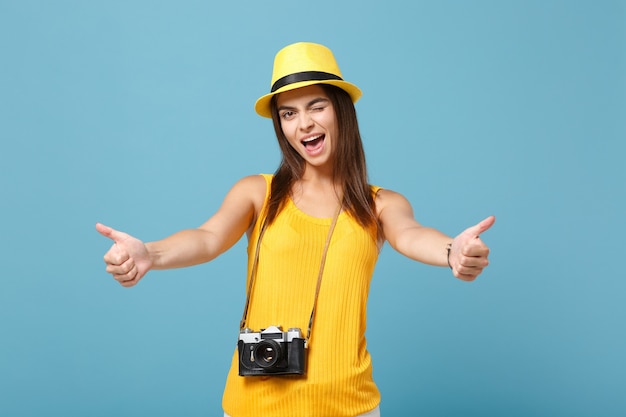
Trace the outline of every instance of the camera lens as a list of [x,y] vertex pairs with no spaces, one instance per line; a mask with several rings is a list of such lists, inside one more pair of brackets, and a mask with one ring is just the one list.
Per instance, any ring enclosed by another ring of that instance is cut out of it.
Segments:
[[254,350],[255,363],[259,366],[265,368],[270,368],[276,365],[282,357],[282,351],[280,345],[276,342],[272,340],[265,340],[258,343]]

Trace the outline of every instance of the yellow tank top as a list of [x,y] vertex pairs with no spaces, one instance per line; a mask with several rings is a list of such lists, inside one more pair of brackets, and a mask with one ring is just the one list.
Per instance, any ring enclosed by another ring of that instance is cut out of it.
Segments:
[[[324,417],[358,416],[375,408],[380,403],[380,394],[373,380],[371,358],[366,348],[366,307],[371,279],[379,252],[374,232],[366,230],[344,211],[339,216],[328,251],[308,351],[306,376],[242,377],[238,375],[238,354],[234,353],[223,397],[223,410],[232,417]],[[275,325],[281,325],[284,330],[298,326],[305,335],[313,303],[322,253],[332,219],[312,217],[302,212],[289,200],[272,225],[266,229],[260,247],[258,268],[248,314],[247,326],[256,331]],[[254,253],[262,222],[258,220],[248,242],[248,278],[253,263]],[[266,206],[272,177],[264,175],[267,181]]]

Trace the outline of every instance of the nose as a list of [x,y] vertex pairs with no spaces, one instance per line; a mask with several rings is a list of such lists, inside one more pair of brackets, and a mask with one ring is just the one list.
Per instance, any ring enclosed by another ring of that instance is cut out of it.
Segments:
[[313,120],[311,116],[308,112],[304,111],[306,112],[300,112],[299,115],[299,128],[304,131],[306,131],[313,127]]

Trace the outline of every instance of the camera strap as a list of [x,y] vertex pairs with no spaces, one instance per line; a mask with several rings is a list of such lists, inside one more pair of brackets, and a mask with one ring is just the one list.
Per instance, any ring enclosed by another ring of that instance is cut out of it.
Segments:
[[[310,317],[306,336],[305,347],[307,347],[309,342],[310,337],[317,305],[318,298],[321,287],[321,283],[327,254],[335,227],[342,209],[341,204],[333,217],[327,236],[321,259],[318,275],[315,294],[314,301]],[[266,220],[265,218],[256,245],[254,258],[248,286],[244,312],[240,324],[240,331],[246,327],[247,316],[252,293],[254,286],[253,286],[258,265],[260,245],[263,236],[267,227]]]

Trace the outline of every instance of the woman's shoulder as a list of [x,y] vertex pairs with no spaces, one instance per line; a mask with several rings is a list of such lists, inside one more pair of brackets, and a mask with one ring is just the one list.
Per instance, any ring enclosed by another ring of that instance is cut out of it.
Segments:
[[399,193],[389,189],[374,185],[370,185],[371,190],[374,194],[377,203],[382,202],[387,200],[391,200],[398,197],[402,197],[403,196]]
[[231,190],[231,192],[252,200],[257,209],[262,206],[269,192],[272,175],[268,174],[258,174],[246,176],[237,181]]
[[252,195],[260,194],[264,195],[268,187],[271,183],[271,175],[267,174],[258,174],[246,176],[238,180],[233,187],[233,190],[236,190],[238,192],[250,193]]
[[394,207],[406,207],[406,205],[410,205],[407,199],[401,194],[395,191],[381,187],[377,187],[375,191],[375,198],[377,211],[379,215],[385,208]]
[[272,174],[253,174],[255,175],[250,175],[242,177],[241,179],[237,181],[236,185],[251,187],[264,187],[268,184],[270,184],[273,176]]

